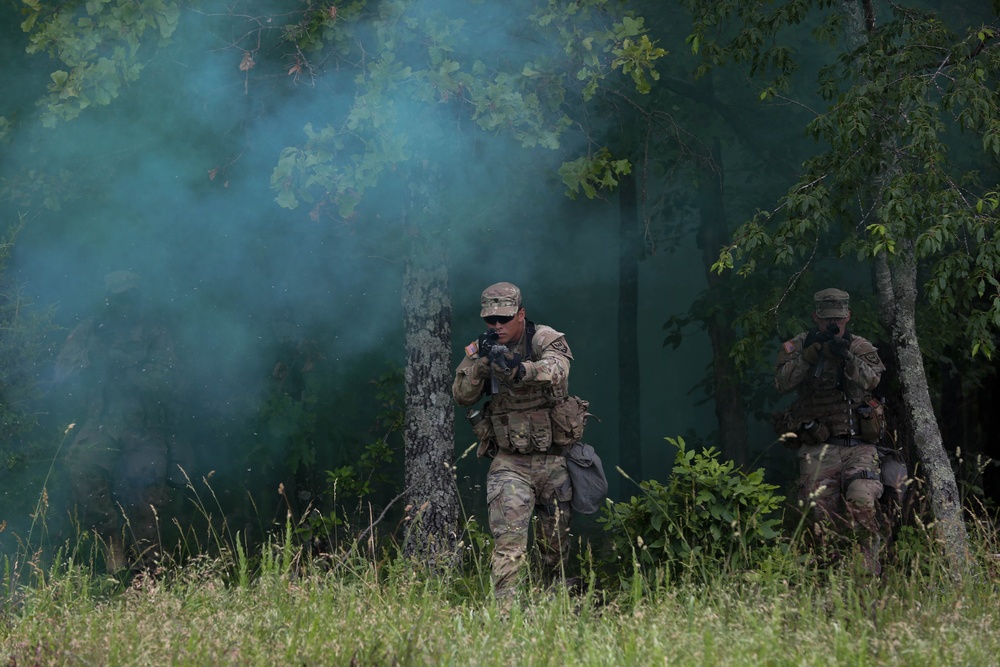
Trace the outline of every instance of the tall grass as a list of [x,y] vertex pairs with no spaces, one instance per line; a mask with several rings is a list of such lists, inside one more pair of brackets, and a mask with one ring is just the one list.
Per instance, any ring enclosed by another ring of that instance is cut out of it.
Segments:
[[91,564],[65,559],[17,583],[17,596],[8,595],[0,620],[0,664],[203,665],[566,665],[978,665],[994,664],[1000,649],[1000,547],[993,524],[971,519],[973,574],[955,583],[925,531],[913,530],[881,579],[864,573],[860,563],[847,562],[833,569],[820,568],[778,549],[756,569],[687,581],[624,567],[615,579],[584,571],[590,585],[577,595],[532,585],[522,603],[506,611],[493,602],[481,572],[472,567],[446,575],[429,575],[403,559],[362,549],[338,554],[315,554],[294,543],[291,518],[283,531],[251,555],[238,538],[214,557],[201,557],[126,581],[96,574]]
[[[489,537],[470,519],[461,538],[462,566],[450,572],[430,571],[400,557],[392,542],[376,540],[377,518],[349,545],[329,538],[327,550],[299,541],[297,529],[308,518],[291,516],[262,544],[254,546],[229,526],[206,478],[202,494],[189,479],[189,497],[200,513],[199,527],[182,530],[176,551],[161,555],[158,567],[132,576],[101,574],[102,547],[84,532],[74,545],[60,545],[46,558],[29,539],[20,555],[0,562],[0,665],[98,664],[103,665],[651,665],[988,665],[1000,654],[1000,538],[985,509],[969,516],[971,574],[956,580],[937,548],[930,529],[918,523],[903,530],[880,578],[868,574],[859,555],[822,568],[790,540],[753,559],[753,568],[737,569],[706,557],[683,568],[640,566],[633,552],[611,570],[600,564],[600,544],[577,543],[574,569],[584,583],[572,591],[531,581],[518,605],[499,607],[489,591]],[[33,531],[44,536],[44,502],[40,502]]]

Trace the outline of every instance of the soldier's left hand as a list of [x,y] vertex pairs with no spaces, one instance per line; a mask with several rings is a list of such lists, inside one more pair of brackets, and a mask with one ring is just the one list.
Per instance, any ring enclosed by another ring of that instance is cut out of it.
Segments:
[[508,382],[514,382],[524,376],[524,370],[520,355],[516,353],[498,356],[492,364],[493,371],[498,377]]
[[850,355],[849,349],[850,341],[843,338],[833,338],[829,344],[833,354],[842,359],[848,359]]

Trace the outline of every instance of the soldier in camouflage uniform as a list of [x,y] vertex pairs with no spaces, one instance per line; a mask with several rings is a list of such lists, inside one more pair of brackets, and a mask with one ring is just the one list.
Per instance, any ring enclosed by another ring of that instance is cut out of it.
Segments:
[[862,549],[871,570],[879,572],[878,552],[881,541],[875,503],[883,493],[877,444],[885,433],[884,407],[872,395],[884,369],[876,348],[863,337],[847,332],[850,316],[848,292],[832,288],[816,292],[813,317],[816,327],[785,342],[779,351],[774,385],[781,394],[797,390],[797,397],[778,425],[779,430],[793,433],[798,444],[799,477],[797,484],[799,502],[811,513],[813,533],[821,537],[830,526],[839,534],[854,528],[862,535]]
[[[480,411],[470,410],[470,419],[480,440],[479,455],[493,458],[487,480],[489,523],[495,542],[492,564],[492,578],[496,595],[502,600],[510,598],[517,590],[527,552],[529,525],[536,514],[534,537],[547,578],[562,575],[569,549],[572,487],[561,447],[570,444],[573,436],[558,425],[568,423],[563,412],[576,410],[567,389],[572,354],[563,334],[549,327],[528,322],[519,289],[510,283],[496,283],[481,293],[481,316],[499,335],[496,344],[507,347],[503,358],[491,362],[485,334],[466,348],[466,354],[457,369],[452,392],[459,405],[472,406],[485,396],[491,398]],[[569,421],[581,417],[569,414]],[[490,386],[496,379],[496,392]]]
[[118,270],[106,276],[105,308],[101,314],[87,319],[73,329],[55,363],[55,379],[77,403],[82,417],[65,455],[77,515],[82,528],[94,531],[107,548],[107,570],[114,571],[126,566],[126,554],[131,548],[134,565],[149,565],[156,556],[157,544],[156,510],[167,502],[168,451],[175,398],[175,376],[177,361],[171,337],[165,328],[146,319],[141,313],[138,275]]

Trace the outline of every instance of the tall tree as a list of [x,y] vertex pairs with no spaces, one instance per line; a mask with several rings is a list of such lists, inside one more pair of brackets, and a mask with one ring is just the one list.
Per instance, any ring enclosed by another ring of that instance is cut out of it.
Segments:
[[[997,92],[1000,55],[994,45],[999,19],[986,16],[993,24],[969,21],[956,34],[936,14],[895,4],[884,21],[877,18],[871,2],[835,2],[789,2],[776,4],[771,12],[752,2],[717,3],[695,27],[692,43],[709,49],[718,64],[732,58],[777,75],[761,96],[779,95],[793,69],[789,49],[775,43],[781,30],[806,20],[809,9],[825,10],[816,34],[824,41],[848,44],[837,63],[822,70],[819,87],[831,106],[808,125],[808,133],[828,146],[803,165],[803,173],[775,210],[763,213],[737,230],[733,244],[724,247],[716,267],[721,271],[744,259],[740,272],[751,273],[759,260],[768,256],[781,265],[807,260],[823,245],[871,259],[882,318],[890,333],[895,358],[899,360],[903,399],[929,488],[937,534],[956,574],[966,569],[967,539],[957,488],[932,407],[917,332],[920,302],[960,315],[970,354],[992,356],[1000,317],[1000,285],[994,272],[1000,257],[997,240],[997,158],[1000,154],[1000,99]],[[713,37],[728,18],[739,15],[730,39],[720,42]],[[930,278],[920,290],[918,263]]]

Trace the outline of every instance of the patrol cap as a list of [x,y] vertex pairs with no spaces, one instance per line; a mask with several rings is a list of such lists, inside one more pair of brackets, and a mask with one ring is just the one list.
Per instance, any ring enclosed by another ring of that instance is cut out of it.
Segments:
[[115,271],[105,275],[105,290],[107,294],[119,294],[127,291],[131,289],[139,289],[140,279],[138,275],[129,271]]
[[845,291],[834,288],[828,288],[815,293],[814,297],[815,305],[815,312],[817,316],[822,319],[841,319],[849,316],[849,293]]
[[482,292],[481,303],[481,317],[499,316],[507,317],[516,315],[521,305],[521,293],[518,287],[508,282],[499,282],[488,287]]

